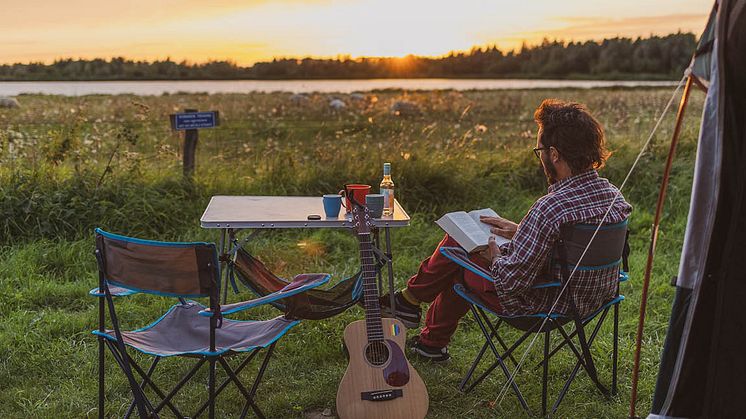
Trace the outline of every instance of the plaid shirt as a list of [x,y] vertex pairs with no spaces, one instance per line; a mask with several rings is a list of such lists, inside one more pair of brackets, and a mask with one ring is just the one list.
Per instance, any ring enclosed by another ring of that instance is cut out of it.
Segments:
[[[553,246],[559,235],[559,225],[567,223],[599,223],[615,197],[619,196],[604,223],[617,223],[627,218],[632,208],[624,199],[618,189],[594,170],[588,171],[562,180],[550,186],[547,194],[536,201],[520,223],[512,240],[501,247],[502,256],[496,259],[492,266],[495,287],[504,314],[515,315],[550,311],[560,288],[546,288],[532,289],[533,285],[543,282],[545,269]],[[615,296],[618,282],[618,266],[601,271],[576,271],[554,310],[555,313],[565,314],[569,312],[569,296],[573,297],[580,316],[586,316]]]

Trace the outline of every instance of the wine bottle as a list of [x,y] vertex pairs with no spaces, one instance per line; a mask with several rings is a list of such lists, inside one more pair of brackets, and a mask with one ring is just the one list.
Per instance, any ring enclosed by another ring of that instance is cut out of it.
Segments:
[[389,216],[393,215],[394,211],[394,183],[391,177],[391,163],[384,163],[383,170],[383,179],[380,185],[380,192],[384,197],[384,201],[383,216]]

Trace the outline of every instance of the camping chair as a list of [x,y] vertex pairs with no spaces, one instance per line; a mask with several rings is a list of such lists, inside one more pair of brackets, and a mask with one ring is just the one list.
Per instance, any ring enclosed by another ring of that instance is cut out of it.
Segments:
[[[360,270],[350,277],[344,278],[328,289],[313,289],[305,293],[269,303],[274,307],[284,312],[289,313],[295,318],[307,320],[321,320],[335,316],[360,303],[362,295],[362,270]],[[241,247],[236,252],[235,257],[228,260],[228,272],[231,284],[235,283],[236,278],[258,296],[266,296],[287,286],[289,282],[273,273],[259,260]],[[376,255],[376,271],[380,276],[381,268],[386,262],[383,255]]]
[[[232,382],[246,399],[240,417],[245,417],[250,409],[259,417],[264,417],[254,401],[254,397],[278,339],[300,321],[284,316],[262,321],[246,321],[228,320],[225,316],[305,292],[328,281],[329,274],[301,274],[282,289],[261,298],[227,305],[219,305],[219,266],[215,244],[208,243],[179,243],[142,240],[108,233],[96,228],[96,256],[99,268],[99,286],[90,293],[99,298],[99,328],[93,332],[99,339],[99,417],[104,417],[104,373],[105,347],[108,347],[114,359],[126,376],[134,399],[124,417],[129,417],[135,407],[141,418],[159,417],[160,410],[167,408],[178,418],[186,417],[172,402],[175,395],[205,363],[209,366],[208,397],[192,417],[197,417],[207,409],[210,418],[214,418],[215,401],[220,392]],[[133,331],[121,331],[113,297],[124,297],[135,293],[145,293],[179,298],[179,302],[171,307],[165,314],[147,326]],[[160,360],[172,356],[191,357],[198,361],[168,393],[161,390],[151,378]],[[237,376],[262,349],[267,350],[251,388],[247,389]],[[147,372],[137,364],[127,351],[127,346],[154,358]],[[234,369],[227,363],[225,357],[247,352],[245,359]],[[216,387],[216,367],[218,363],[228,376],[223,383]],[[209,308],[185,298],[209,297]],[[159,399],[153,401],[144,393],[148,386]],[[106,329],[106,306],[113,329]]]
[[[617,393],[618,333],[618,305],[624,298],[619,292],[618,282],[615,296],[588,315],[582,318],[578,315],[574,300],[570,297],[570,312],[565,314],[553,313],[538,313],[516,316],[507,316],[496,312],[461,284],[456,284],[453,289],[470,304],[470,309],[485,338],[485,342],[459,386],[460,390],[468,392],[486,378],[498,366],[504,373],[523,408],[530,413],[526,401],[506,366],[506,359],[518,365],[513,353],[533,333],[544,333],[543,359],[538,365],[543,367],[542,386],[542,415],[546,417],[549,361],[561,349],[566,346],[570,348],[577,361],[550,412],[555,412],[582,366],[602,394],[606,397]],[[533,286],[539,288],[551,287],[561,289],[576,266],[578,271],[584,271],[618,269],[620,283],[629,278],[627,260],[629,252],[626,220],[619,223],[601,226],[586,255],[579,259],[598,226],[588,224],[562,225],[560,231],[560,236],[555,245],[548,272],[560,272],[559,281],[551,279]],[[613,308],[613,336],[611,393],[600,381],[590,349],[608,313]],[[463,249],[455,247],[442,247],[440,252],[459,265],[488,280],[494,281],[490,272],[471,262]],[[498,332],[503,322],[524,333],[509,347]],[[488,350],[494,354],[495,360],[479,377],[469,384],[478,365]],[[556,330],[562,338],[559,344],[550,350],[551,332]],[[591,334],[587,335],[585,328],[596,318]],[[495,343],[500,345],[504,352],[500,353]],[[574,329],[570,332],[565,328],[566,324]],[[490,316],[497,317],[493,322]]]

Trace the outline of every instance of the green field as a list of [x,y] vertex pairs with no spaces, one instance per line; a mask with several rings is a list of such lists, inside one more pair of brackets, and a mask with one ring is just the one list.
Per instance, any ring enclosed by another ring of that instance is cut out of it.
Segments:
[[[416,271],[419,261],[430,254],[442,233],[432,222],[446,211],[489,207],[517,222],[534,201],[545,192],[546,182],[533,152],[536,131],[532,110],[546,97],[585,102],[605,127],[612,156],[602,174],[619,186],[671,93],[668,89],[602,89],[588,90],[373,92],[361,101],[339,94],[349,107],[335,114],[327,106],[332,95],[311,95],[309,100],[296,105],[285,93],[219,95],[181,94],[150,97],[96,95],[83,97],[19,96],[20,109],[0,109],[0,390],[0,417],[94,417],[97,413],[97,344],[90,332],[97,326],[97,303],[86,294],[98,281],[93,253],[93,227],[158,240],[217,240],[216,233],[199,228],[199,218],[212,194],[318,195],[336,191],[349,181],[378,185],[383,161],[391,161],[399,200],[412,216],[411,226],[394,232],[395,278],[400,286]],[[340,341],[344,325],[364,315],[357,307],[331,320],[303,322],[282,339],[258,394],[258,403],[270,417],[302,417],[304,413],[334,408],[337,385],[347,365]],[[620,395],[606,402],[581,372],[556,417],[622,417],[627,415],[635,334],[644,266],[654,208],[673,124],[670,113],[623,192],[635,209],[631,218],[632,280],[624,284],[620,329]],[[647,413],[650,405],[673,292],[669,279],[676,274],[688,207],[702,94],[694,92],[673,172],[658,244],[642,358],[639,412]],[[471,318],[465,318],[449,349],[454,359],[448,366],[412,361],[428,386],[431,417],[523,417],[520,406],[511,392],[494,405],[505,378],[497,373],[471,393],[461,394],[456,387],[481,344],[481,334]],[[250,248],[274,271],[287,276],[303,272],[330,272],[334,281],[357,270],[356,242],[348,231],[306,230],[262,235]],[[170,132],[167,115],[185,108],[221,111],[222,127],[201,132],[194,183],[181,181],[180,135]],[[124,328],[140,327],[152,321],[173,302],[164,298],[139,295],[118,301]],[[107,416],[121,416],[129,405],[127,383],[108,359]],[[533,368],[541,350],[537,344],[517,380],[535,410],[540,407],[540,369]],[[594,347],[604,381],[609,382],[612,322],[607,323]],[[555,395],[573,364],[569,353],[553,358],[550,378]],[[202,374],[176,401],[184,406],[196,406],[205,390],[206,374]],[[192,360],[168,359],[161,363],[160,384],[183,374]],[[236,416],[240,410],[240,395],[232,389],[218,400],[219,417]],[[389,108],[398,99],[414,102],[423,110],[419,116],[397,116]],[[279,314],[268,306],[243,317],[268,318]],[[251,298],[248,290],[230,300]]]

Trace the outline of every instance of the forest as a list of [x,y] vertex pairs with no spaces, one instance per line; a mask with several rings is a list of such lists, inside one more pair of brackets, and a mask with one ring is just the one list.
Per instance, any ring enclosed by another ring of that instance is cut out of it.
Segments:
[[226,80],[249,79],[343,79],[386,78],[514,78],[609,79],[677,79],[689,62],[696,43],[694,33],[680,33],[633,39],[620,37],[598,41],[570,42],[546,39],[538,45],[523,44],[518,50],[504,51],[493,45],[473,48],[467,52],[453,52],[443,57],[422,57],[410,55],[405,57],[370,57],[354,58],[347,56],[332,58],[276,58],[271,61],[256,63],[250,66],[241,66],[231,61],[212,61],[204,63],[176,62],[169,58],[153,61],[137,61],[121,57],[109,59],[59,59],[50,64],[38,63],[20,63],[0,65],[0,81],[88,80]]

